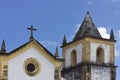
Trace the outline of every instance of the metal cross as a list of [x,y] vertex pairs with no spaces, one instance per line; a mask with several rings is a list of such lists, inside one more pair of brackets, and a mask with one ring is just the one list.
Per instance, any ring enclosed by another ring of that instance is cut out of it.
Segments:
[[34,39],[33,35],[33,31],[34,31],[38,30],[34,28],[33,27],[32,25],[31,27],[26,29],[30,30],[31,35],[30,36],[30,40],[33,40]]

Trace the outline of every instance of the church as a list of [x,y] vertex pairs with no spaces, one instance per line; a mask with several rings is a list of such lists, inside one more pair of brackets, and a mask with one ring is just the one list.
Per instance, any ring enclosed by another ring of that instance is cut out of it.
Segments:
[[87,12],[85,17],[79,29],[74,37],[72,41],[68,42],[66,36],[64,35],[63,41],[61,46],[62,50],[62,58],[59,57],[58,47],[56,50],[55,55],[52,53],[47,49],[38,41],[34,38],[33,33],[36,29],[31,26],[31,27],[27,29],[30,30],[31,34],[30,36],[30,40],[22,45],[15,49],[10,52],[7,52],[6,49],[5,41],[3,40],[0,52],[0,80],[116,80],[116,70],[117,66],[115,64],[115,52],[114,45],[116,41],[114,37],[114,33],[112,29],[111,28],[110,38],[108,39],[102,38],[102,37],[99,32],[92,19],[89,12]]

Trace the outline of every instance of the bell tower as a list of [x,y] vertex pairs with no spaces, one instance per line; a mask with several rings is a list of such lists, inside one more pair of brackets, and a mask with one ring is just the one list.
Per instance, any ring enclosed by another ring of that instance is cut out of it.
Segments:
[[114,38],[114,35],[113,30],[111,30],[110,39],[106,39],[101,36],[90,15],[88,11],[79,29],[74,38],[71,42],[67,42],[67,40],[65,36],[64,35],[63,43],[61,47],[62,47],[62,56],[65,61],[64,62],[64,67],[62,71],[62,76],[67,80],[116,80],[116,70],[115,61],[114,44],[116,42]]

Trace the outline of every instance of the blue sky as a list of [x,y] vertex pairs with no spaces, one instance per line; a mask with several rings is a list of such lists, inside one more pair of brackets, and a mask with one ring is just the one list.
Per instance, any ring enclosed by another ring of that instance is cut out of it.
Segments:
[[[71,41],[78,27],[76,26],[80,25],[83,20],[85,16],[87,11],[90,11],[90,13],[95,24],[99,29],[100,30],[103,37],[108,37],[110,32],[111,28],[113,28],[117,42],[115,47],[116,57],[116,65],[120,66],[120,26],[119,28],[120,24],[120,0],[0,0],[0,41],[2,44],[2,40],[5,39],[6,43],[6,47],[8,52],[18,47],[28,41],[29,41],[29,32],[26,28],[30,27],[32,24],[37,30],[34,34],[35,39],[37,39],[41,43],[49,50],[54,53],[55,51],[55,47],[57,46],[61,46],[62,40],[65,33],[68,41]],[[120,69],[118,66],[117,71],[117,80],[119,80]],[[61,49],[59,49],[59,50],[61,54]]]

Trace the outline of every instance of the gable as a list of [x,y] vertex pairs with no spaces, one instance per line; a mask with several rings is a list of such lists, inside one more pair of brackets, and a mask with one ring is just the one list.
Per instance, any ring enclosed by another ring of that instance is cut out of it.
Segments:
[[[63,60],[61,59],[56,58],[56,57],[43,46],[37,41],[35,40],[31,40],[33,41],[30,41],[24,44],[16,49],[12,51],[7,55],[8,59],[8,68],[9,68],[8,72],[8,76],[10,80],[15,80],[19,78],[25,80],[27,80],[31,78],[31,80],[35,80],[33,79],[40,80],[38,79],[45,80],[54,80],[55,70],[57,69],[59,72],[59,78],[61,78],[60,73],[61,75],[60,68],[61,70],[61,65]],[[30,69],[31,71],[31,68],[28,68],[28,65],[33,66],[33,70],[35,66],[35,72],[30,73],[32,72],[28,71]],[[46,74],[47,74],[50,73],[47,77],[46,78]],[[23,76],[25,77],[20,77],[19,75]],[[18,70],[20,71],[17,71]],[[16,73],[13,73],[14,72]]]
[[[54,64],[50,61],[41,53],[33,47],[30,48],[17,56],[8,61],[8,69],[9,67],[8,72],[8,74],[9,80],[15,80],[19,78],[25,80],[27,80],[31,77],[32,80],[36,79],[37,80],[41,79],[46,80],[51,79],[49,80],[54,80],[54,71],[55,69]],[[30,65],[34,64],[35,68],[35,71],[32,73],[30,73],[31,69],[30,70],[29,72],[28,69],[29,71],[28,67],[29,63]],[[48,73],[52,73],[48,75],[47,76],[49,77],[45,77],[45,73],[46,74]],[[20,71],[17,71],[18,70]],[[16,73],[13,73],[14,72]],[[19,76],[20,75],[22,76]]]
[[14,50],[9,53],[8,60],[12,60],[11,59],[16,57],[20,55],[21,54],[22,54],[26,51],[32,48],[36,49],[37,51],[47,59],[54,64],[57,62],[58,62],[58,63],[62,61],[62,59],[58,59],[50,52],[43,46],[37,41],[35,40],[31,40],[33,41],[30,41],[26,43],[18,48]]

